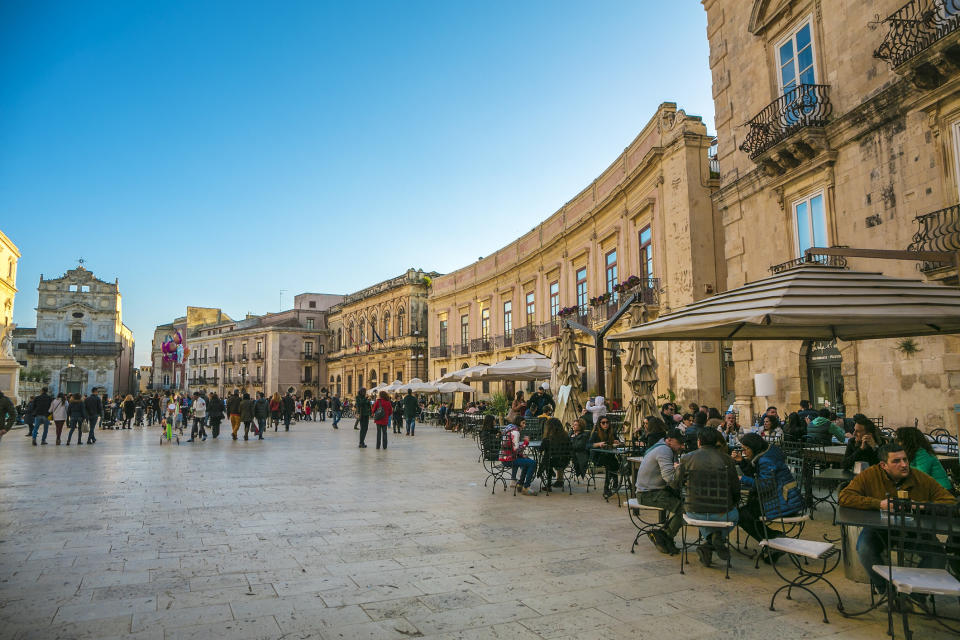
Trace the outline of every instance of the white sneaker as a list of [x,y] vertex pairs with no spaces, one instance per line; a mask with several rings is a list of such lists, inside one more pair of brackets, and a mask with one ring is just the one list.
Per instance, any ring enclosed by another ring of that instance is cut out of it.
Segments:
[[529,496],[534,496],[538,495],[537,491],[534,490],[529,488],[526,488],[522,490],[522,494]]

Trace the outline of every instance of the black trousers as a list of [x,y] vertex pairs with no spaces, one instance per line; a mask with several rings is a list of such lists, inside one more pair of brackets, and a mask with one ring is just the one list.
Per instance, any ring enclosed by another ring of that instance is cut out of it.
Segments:
[[385,449],[387,448],[387,441],[388,425],[377,425],[377,439],[376,448],[379,449],[381,448],[381,439],[382,441],[382,448]]
[[359,441],[359,445],[365,445],[365,438],[368,430],[369,422],[369,416],[361,416],[358,421],[360,426]]
[[210,421],[211,429],[213,438],[218,438],[220,430],[220,424],[223,417],[215,417],[211,416]]
[[202,437],[206,436],[205,430],[206,418],[194,417],[193,422],[191,433],[191,438],[194,438],[198,436]]

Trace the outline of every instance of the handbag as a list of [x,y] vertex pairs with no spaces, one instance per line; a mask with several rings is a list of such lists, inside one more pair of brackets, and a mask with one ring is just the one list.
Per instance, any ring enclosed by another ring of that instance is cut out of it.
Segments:
[[374,421],[378,421],[385,418],[385,410],[382,404],[378,403],[377,408],[373,414]]

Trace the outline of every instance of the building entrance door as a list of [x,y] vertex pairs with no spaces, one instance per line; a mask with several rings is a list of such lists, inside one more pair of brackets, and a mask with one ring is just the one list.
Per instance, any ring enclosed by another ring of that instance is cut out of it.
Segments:
[[83,384],[85,375],[83,370],[78,367],[71,366],[64,369],[61,374],[61,390],[68,394],[83,393]]
[[808,344],[807,357],[807,379],[810,398],[813,407],[817,409],[827,407],[839,412],[843,412],[843,398],[844,384],[841,372],[842,358],[834,340],[828,341],[812,341]]

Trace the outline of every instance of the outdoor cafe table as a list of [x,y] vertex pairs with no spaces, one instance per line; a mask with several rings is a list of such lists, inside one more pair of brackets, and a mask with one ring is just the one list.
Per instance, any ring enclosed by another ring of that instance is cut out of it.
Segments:
[[[846,451],[846,445],[832,445],[824,447],[825,458],[828,463],[841,463]],[[938,458],[942,462],[956,462],[958,456],[947,453],[947,446],[939,444],[932,444],[934,451]]]

